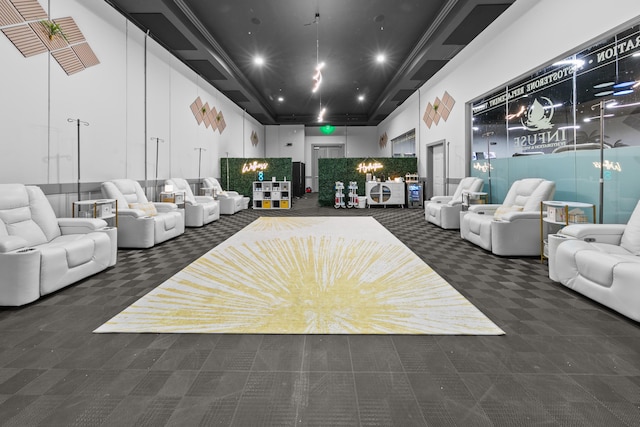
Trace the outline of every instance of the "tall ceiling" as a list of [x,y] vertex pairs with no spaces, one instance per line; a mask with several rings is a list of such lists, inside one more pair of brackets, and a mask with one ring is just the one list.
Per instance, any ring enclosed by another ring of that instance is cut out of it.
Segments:
[[[509,7],[516,0],[196,0],[105,0],[244,110],[263,124],[294,124],[317,125],[320,108],[327,109],[322,122],[337,125],[377,125]],[[315,68],[319,62],[324,62],[321,86],[313,93]],[[256,55],[265,59],[261,66],[254,63]],[[386,56],[382,64],[376,60],[378,54]]]

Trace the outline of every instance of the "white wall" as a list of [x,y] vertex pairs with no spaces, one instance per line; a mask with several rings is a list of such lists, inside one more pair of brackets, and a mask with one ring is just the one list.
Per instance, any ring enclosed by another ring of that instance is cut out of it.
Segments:
[[265,133],[267,143],[265,153],[265,157],[272,157],[276,158],[281,157],[291,157],[293,162],[300,161],[304,162],[305,156],[305,129],[304,125],[284,125],[280,126],[265,126]]
[[[469,160],[467,156],[467,122],[465,118],[465,104],[509,82],[524,76],[535,70],[590,44],[604,35],[626,27],[640,17],[640,3],[636,0],[610,0],[604,8],[599,2],[586,2],[582,0],[518,0],[487,29],[455,57],[401,106],[378,126],[378,135],[387,132],[390,139],[416,125],[416,145],[420,175],[425,177],[425,144],[444,139],[450,142],[449,178],[460,178],[467,175]],[[422,118],[429,102],[433,104],[436,97],[442,98],[446,90],[456,101],[449,119],[427,128]]]
[[[81,167],[80,178],[82,182],[100,182],[113,178],[154,179],[156,175],[156,151],[158,155],[157,178],[181,177],[190,179],[197,178],[199,167],[201,176],[220,176],[220,157],[238,157],[263,156],[265,151],[265,131],[263,126],[138,29],[102,0],[39,0],[45,11],[49,6],[52,19],[72,16],[101,63],[70,76],[46,53],[26,59],[4,35],[0,36],[0,54],[3,64],[0,85],[3,101],[0,105],[0,127],[4,135],[0,143],[0,183],[18,182],[34,184],[59,183],[75,183],[77,179],[77,125],[66,121],[71,118],[89,122],[89,126],[81,126]],[[189,106],[199,96],[205,102],[223,112],[227,126],[222,134],[198,125]],[[258,134],[259,144],[253,147],[250,138],[252,130]],[[204,148],[200,164],[197,148]],[[151,137],[162,138],[164,142],[157,144]]]

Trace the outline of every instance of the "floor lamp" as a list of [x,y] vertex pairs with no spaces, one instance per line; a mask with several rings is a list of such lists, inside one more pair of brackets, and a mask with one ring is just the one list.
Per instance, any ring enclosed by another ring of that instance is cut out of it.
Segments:
[[164,142],[164,140],[158,137],[151,137],[150,139],[155,141],[156,143],[156,151],[155,172],[154,193],[154,200],[158,200],[157,196],[158,180],[158,176],[159,154],[159,143]]
[[78,170],[77,183],[77,200],[80,201],[80,174],[81,170],[80,151],[80,125],[89,126],[89,123],[81,120],[77,119],[68,118],[67,121],[71,123],[76,121],[77,125],[77,154],[78,162],[77,166]]

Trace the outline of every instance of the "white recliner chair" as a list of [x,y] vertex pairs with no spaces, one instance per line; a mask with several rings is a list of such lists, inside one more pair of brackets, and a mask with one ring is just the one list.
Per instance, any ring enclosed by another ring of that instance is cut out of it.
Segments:
[[220,213],[224,215],[231,215],[243,209],[244,203],[244,196],[235,191],[224,191],[216,178],[208,177],[203,179],[203,188],[213,188],[215,196],[220,203]]
[[20,184],[0,184],[0,306],[20,306],[34,301],[43,296],[115,265],[117,256],[117,232],[102,219],[84,218],[57,218],[47,198],[39,187]]
[[638,202],[627,224],[576,224],[565,227],[555,236],[550,236],[549,259],[549,274],[550,278],[636,321],[640,321],[640,202]]
[[183,234],[185,229],[184,213],[173,203],[149,202],[138,182],[131,179],[119,179],[102,183],[101,188],[103,197],[118,200],[118,246],[124,248],[148,248],[165,241]]
[[184,192],[185,208],[185,225],[188,227],[200,227],[219,219],[220,215],[220,211],[219,202],[212,197],[208,196],[194,196],[189,184],[185,179],[179,178],[171,178],[165,181],[165,185],[171,185],[175,191],[180,191]]
[[430,222],[444,229],[460,229],[460,214],[462,206],[462,196],[464,191],[473,192],[480,192],[484,184],[483,179],[474,177],[465,177],[460,182],[456,190],[452,196],[433,196],[425,205],[425,219]]
[[506,256],[532,256],[540,254],[540,201],[552,200],[555,193],[555,182],[537,178],[527,178],[513,182],[502,204],[471,205],[467,212],[461,212],[460,230],[461,237],[497,255]]

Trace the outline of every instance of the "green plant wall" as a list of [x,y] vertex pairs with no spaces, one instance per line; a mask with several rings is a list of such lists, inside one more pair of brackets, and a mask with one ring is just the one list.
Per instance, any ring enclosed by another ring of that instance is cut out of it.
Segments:
[[[253,171],[243,172],[243,166],[255,163],[267,163],[268,165],[263,174],[263,181],[271,181],[272,177],[276,177],[276,180],[281,181],[285,179],[290,182],[292,178],[292,158],[221,158],[220,163],[220,168],[221,172],[220,183],[224,190],[235,191],[246,196],[252,197],[253,182],[259,180],[258,171]],[[228,181],[227,178],[227,169],[228,171]]]
[[335,182],[340,181],[344,182],[345,188],[345,196],[348,192],[347,188],[350,181],[356,181],[358,185],[358,195],[365,195],[365,186],[366,174],[358,171],[358,165],[361,163],[379,162],[383,165],[383,169],[371,173],[381,179],[400,177],[404,178],[406,174],[417,174],[417,158],[335,158],[319,159],[319,188],[318,201],[320,206],[330,206],[334,205],[335,188]]

